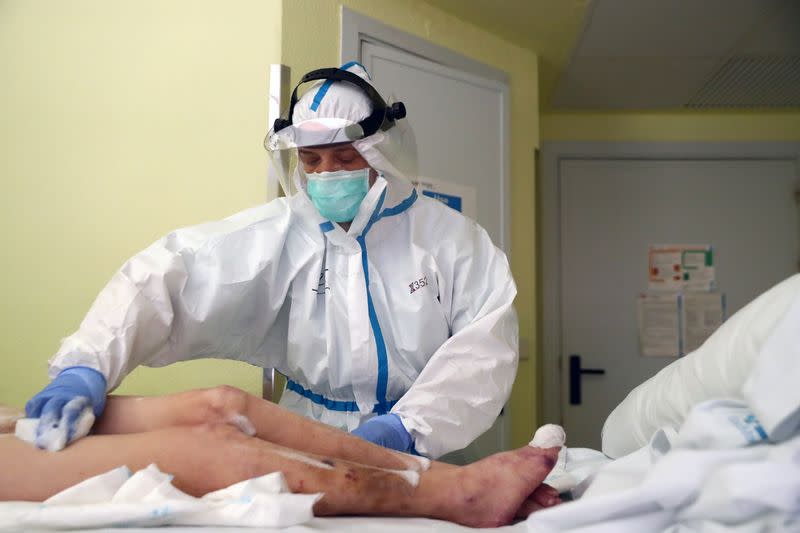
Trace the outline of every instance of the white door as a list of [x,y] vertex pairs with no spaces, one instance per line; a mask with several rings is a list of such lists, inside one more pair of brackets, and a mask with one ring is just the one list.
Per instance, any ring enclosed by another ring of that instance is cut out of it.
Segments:
[[[372,83],[385,98],[393,96],[407,107],[407,119],[415,134],[419,161],[419,175],[472,188],[477,198],[475,218],[487,231],[497,245],[508,252],[507,167],[507,125],[506,121],[507,87],[498,81],[486,79],[424,59],[388,45],[362,42],[360,59],[372,76]],[[472,461],[507,448],[508,416],[504,413],[489,431],[461,453],[445,458],[452,462]]]
[[506,124],[504,107],[507,90],[505,84],[483,78],[421,58],[388,45],[361,42],[361,61],[371,74],[373,84],[382,96],[404,102],[408,113],[406,119],[413,130],[416,140],[420,176],[462,185],[473,189],[477,196],[475,219],[485,228],[497,246],[508,251],[506,152]]
[[[600,431],[605,418],[629,391],[675,359],[639,356],[635,296],[647,289],[647,253],[649,244],[713,244],[718,290],[727,296],[728,317],[756,296],[798,270],[798,212],[795,200],[797,180],[795,161],[735,160],[579,160],[562,160],[558,169],[561,239],[561,413],[570,446],[600,448]],[[570,365],[567,357],[579,355],[581,368],[605,372],[580,375],[581,404],[570,403]]]

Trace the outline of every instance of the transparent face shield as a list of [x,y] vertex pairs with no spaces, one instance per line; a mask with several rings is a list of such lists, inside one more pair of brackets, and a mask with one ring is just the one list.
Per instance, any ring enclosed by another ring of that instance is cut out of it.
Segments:
[[305,186],[305,175],[302,163],[299,157],[299,148],[309,148],[354,142],[364,138],[363,128],[358,124],[343,119],[331,118],[320,118],[305,121],[283,128],[277,132],[271,129],[265,140],[265,147],[269,153],[270,170],[277,178],[286,196],[292,196]]

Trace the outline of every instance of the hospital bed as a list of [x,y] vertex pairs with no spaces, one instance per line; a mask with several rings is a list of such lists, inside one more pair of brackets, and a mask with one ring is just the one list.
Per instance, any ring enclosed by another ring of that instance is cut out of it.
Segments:
[[[638,533],[644,531],[687,532],[800,531],[800,386],[800,275],[795,275],[756,299],[726,322],[701,348],[672,364],[633,391],[610,415],[604,427],[603,448],[610,458],[596,450],[563,448],[555,468],[546,481],[575,500],[533,514],[528,520],[496,530],[508,532]],[[283,529],[223,527],[125,527],[124,532],[173,533],[277,531],[311,533],[356,531],[405,532],[466,532],[475,530],[455,524],[422,518],[340,517],[316,518]],[[39,504],[27,502],[0,502],[0,526],[23,507],[34,509]],[[102,527],[93,531],[124,531]]]

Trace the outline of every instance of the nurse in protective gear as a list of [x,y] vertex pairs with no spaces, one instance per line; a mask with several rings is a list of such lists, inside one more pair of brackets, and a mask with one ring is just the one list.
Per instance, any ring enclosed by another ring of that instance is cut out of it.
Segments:
[[[115,388],[137,365],[160,366],[195,358],[229,358],[276,369],[288,378],[280,404],[295,412],[351,432],[380,445],[433,458],[466,446],[492,425],[509,396],[518,363],[518,325],[512,303],[517,292],[506,258],[479,225],[435,200],[417,194],[410,180],[416,177],[416,149],[402,103],[387,105],[370,83],[366,69],[353,62],[338,69],[323,69],[307,73],[293,92],[289,112],[277,121],[264,142],[286,196],[219,221],[174,231],[130,259],[103,289],[76,333],[66,338],[50,363],[51,384],[27,403],[28,415],[50,425],[73,424],[79,407],[91,406],[99,416],[106,392]],[[311,87],[299,97],[300,88]]]

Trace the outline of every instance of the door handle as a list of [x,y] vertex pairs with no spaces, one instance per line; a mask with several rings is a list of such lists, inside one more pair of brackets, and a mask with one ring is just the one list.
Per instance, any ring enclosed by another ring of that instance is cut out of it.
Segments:
[[605,369],[597,369],[581,368],[581,357],[577,353],[569,356],[569,370],[570,392],[570,405],[581,405],[581,378],[582,374],[593,374],[600,375],[605,374]]

